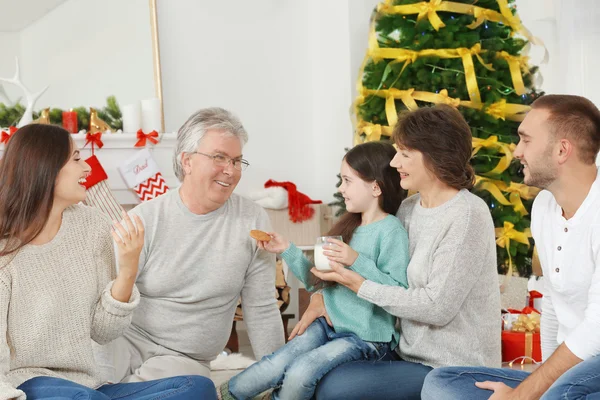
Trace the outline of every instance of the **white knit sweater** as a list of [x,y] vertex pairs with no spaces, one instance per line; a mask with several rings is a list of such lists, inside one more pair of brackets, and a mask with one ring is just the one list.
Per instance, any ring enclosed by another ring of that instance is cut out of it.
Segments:
[[52,376],[67,379],[95,389],[103,383],[93,356],[91,339],[100,344],[106,343],[120,336],[130,323],[132,312],[139,302],[139,293],[135,286],[129,303],[123,303],[112,298],[110,290],[116,274],[110,223],[98,210],[78,205],[70,207],[64,211],[61,227],[52,241],[43,245],[26,245],[15,255],[0,257],[0,400],[16,398],[25,399],[24,393],[16,389],[20,384],[36,376]]

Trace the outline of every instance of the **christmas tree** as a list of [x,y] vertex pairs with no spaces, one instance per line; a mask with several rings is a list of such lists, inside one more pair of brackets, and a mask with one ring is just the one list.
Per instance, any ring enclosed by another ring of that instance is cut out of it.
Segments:
[[473,192],[482,198],[489,206],[496,228],[499,273],[517,273],[523,277],[531,274],[533,243],[529,229],[531,204],[538,191],[524,185],[519,163],[511,155],[518,140],[517,129],[531,103],[542,94],[533,88],[533,78],[538,68],[528,66],[528,59],[524,54],[528,42],[538,43],[522,25],[511,0],[468,0],[442,1],[388,0],[379,4],[373,16],[368,50],[359,75],[358,94],[355,104],[356,123],[355,144],[376,140],[389,140],[399,112],[442,103],[453,105],[462,113],[471,128],[473,136],[473,155],[471,163],[477,175],[477,182]]

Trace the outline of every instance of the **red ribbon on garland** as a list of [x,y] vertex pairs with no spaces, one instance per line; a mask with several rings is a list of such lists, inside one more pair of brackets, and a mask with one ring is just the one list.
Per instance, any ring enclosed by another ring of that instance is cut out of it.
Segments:
[[104,145],[101,139],[102,135],[102,132],[90,133],[88,132],[86,135],[86,142],[84,146],[84,147],[91,143],[91,147],[92,157],[94,154],[94,145],[98,146],[100,150]]
[[0,143],[8,144],[8,142],[12,136],[18,129],[17,127],[11,126],[10,128],[9,126],[9,131],[8,133],[4,131],[1,132],[0,141]]
[[153,144],[158,144],[159,140],[155,138],[158,138],[158,133],[154,130],[146,135],[141,129],[137,131],[137,138],[138,140],[134,146],[135,147],[144,147],[146,146],[146,142],[149,141]]

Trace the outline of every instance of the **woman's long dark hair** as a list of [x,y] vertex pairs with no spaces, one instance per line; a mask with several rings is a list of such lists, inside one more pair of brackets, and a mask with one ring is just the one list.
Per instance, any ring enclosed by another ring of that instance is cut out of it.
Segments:
[[[348,151],[344,159],[351,168],[359,175],[362,180],[369,182],[376,181],[382,192],[379,198],[379,206],[384,212],[395,215],[402,201],[406,196],[406,192],[400,187],[400,176],[397,170],[389,165],[396,153],[395,149],[390,143],[382,142],[370,142],[358,145]],[[361,225],[362,221],[361,214],[348,212],[337,222],[327,234],[327,236],[342,236],[344,242],[349,244],[355,229]]]
[[17,251],[22,247],[30,242],[41,232],[48,220],[53,205],[55,186],[59,172],[68,161],[70,157],[72,146],[69,132],[60,127],[51,125],[31,124],[17,130],[11,137],[5,149],[3,157],[0,161],[0,244],[3,240],[5,245],[0,245],[0,256],[8,255]]

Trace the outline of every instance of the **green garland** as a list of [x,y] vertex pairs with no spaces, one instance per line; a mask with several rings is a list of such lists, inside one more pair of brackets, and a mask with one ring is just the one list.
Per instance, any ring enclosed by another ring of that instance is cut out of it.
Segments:
[[[121,110],[114,95],[107,98],[107,105],[101,109],[97,109],[99,117],[111,126],[115,131],[123,128],[123,124]],[[23,115],[25,111],[25,107],[19,103],[10,107],[0,102],[0,127],[16,126]],[[72,110],[77,112],[79,129],[86,129],[89,127],[90,117],[89,109],[85,107],[77,107]],[[51,124],[62,125],[62,113],[64,110],[57,108],[50,108],[50,120]],[[39,112],[33,111],[33,120],[39,118]]]

